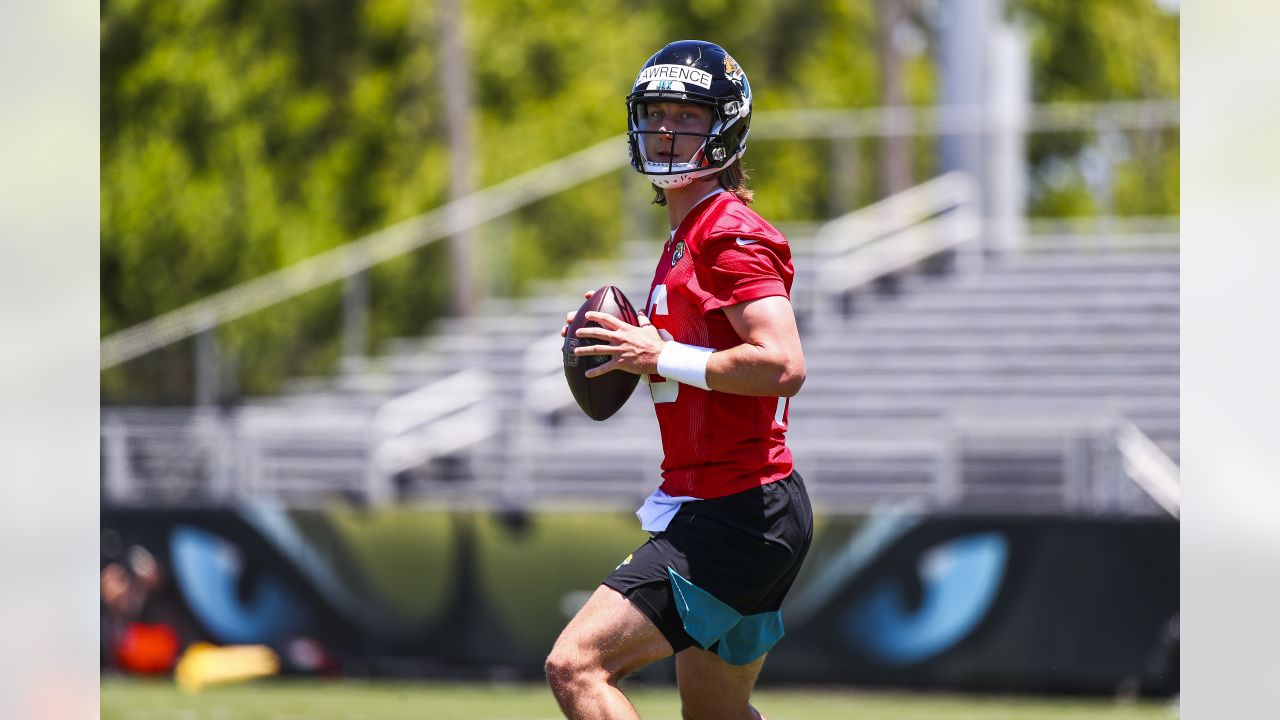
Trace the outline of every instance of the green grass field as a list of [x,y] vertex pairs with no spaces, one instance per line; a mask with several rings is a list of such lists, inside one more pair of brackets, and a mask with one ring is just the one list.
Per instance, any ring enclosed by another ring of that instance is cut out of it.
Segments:
[[[169,681],[105,679],[101,687],[101,720],[408,720],[555,720],[561,716],[548,690],[538,685],[502,685],[334,681],[268,681],[207,689],[198,695],[184,695]],[[760,690],[753,702],[772,720],[1084,720],[1166,720],[1179,716],[1170,702],[1091,700],[876,693],[822,689],[799,690]],[[644,718],[679,718],[680,712],[674,688],[637,687],[626,690]]]

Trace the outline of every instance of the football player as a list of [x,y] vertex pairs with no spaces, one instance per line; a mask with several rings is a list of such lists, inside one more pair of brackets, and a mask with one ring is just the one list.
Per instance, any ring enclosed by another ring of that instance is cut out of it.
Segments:
[[794,272],[785,237],[747,206],[752,199],[741,163],[750,127],[753,95],[744,70],[723,48],[705,41],[678,41],[665,46],[644,64],[626,100],[632,166],[653,183],[657,203],[667,207],[670,229],[638,326],[598,312],[587,316],[603,327],[578,330],[578,336],[607,342],[576,348],[579,355],[606,354],[610,361],[588,373],[627,372],[639,374],[650,390],[660,427],[664,455],[661,484],[636,514],[652,537],[618,565],[564,629],[545,663],[548,681],[564,713],[571,718],[635,718],[637,713],[617,686],[622,676],[674,653],[685,718],[759,718],[748,700],[767,653],[784,634],[780,606],[798,572],[812,539],[812,509],[785,440],[789,403],[805,380],[805,363],[789,296]]

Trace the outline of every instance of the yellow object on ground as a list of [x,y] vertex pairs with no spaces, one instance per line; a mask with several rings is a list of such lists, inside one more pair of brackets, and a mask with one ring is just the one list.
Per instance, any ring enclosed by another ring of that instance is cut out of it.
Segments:
[[188,693],[197,693],[206,685],[236,682],[278,674],[279,668],[279,658],[271,649],[263,645],[217,646],[206,643],[197,643],[188,648],[179,661],[174,672],[175,681],[179,688]]

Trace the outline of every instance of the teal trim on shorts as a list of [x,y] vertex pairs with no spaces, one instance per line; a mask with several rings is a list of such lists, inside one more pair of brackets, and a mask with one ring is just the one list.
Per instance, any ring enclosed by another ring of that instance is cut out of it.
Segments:
[[667,568],[676,605],[686,632],[705,650],[719,642],[717,654],[728,663],[738,665],[750,664],[769,651],[785,633],[780,611],[774,611],[745,616],[681,576],[669,566]]

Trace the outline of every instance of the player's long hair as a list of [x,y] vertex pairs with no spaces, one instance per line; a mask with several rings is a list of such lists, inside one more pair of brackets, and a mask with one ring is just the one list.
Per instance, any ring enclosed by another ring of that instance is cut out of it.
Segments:
[[[717,176],[720,186],[732,193],[745,204],[751,204],[754,198],[754,192],[748,188],[746,182],[749,177],[739,158],[724,168]],[[653,186],[655,193],[653,203],[664,207],[667,203],[663,189]]]

